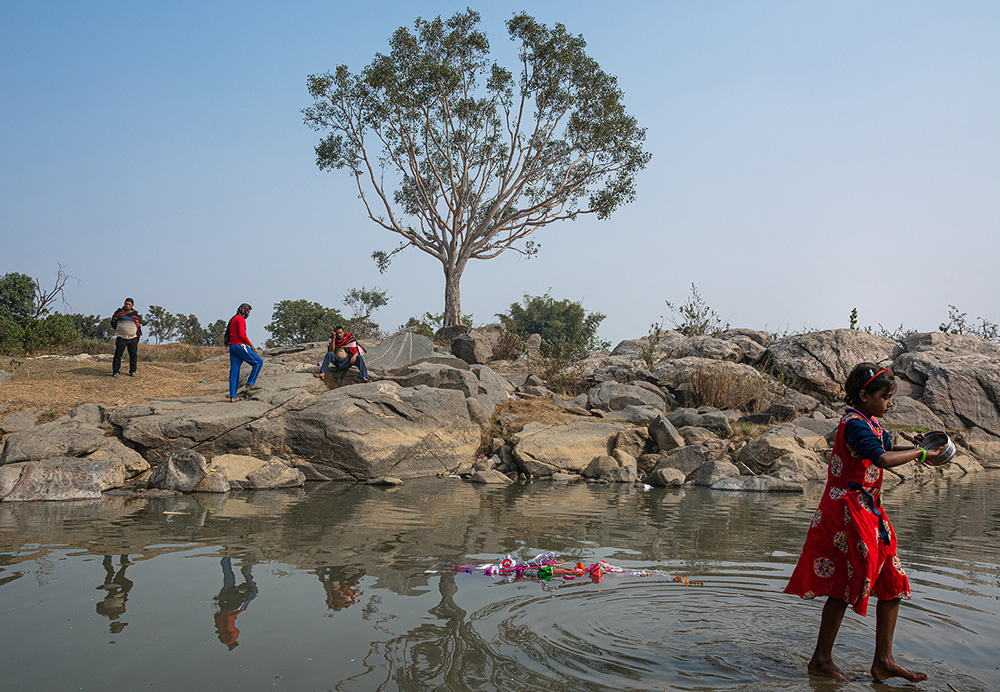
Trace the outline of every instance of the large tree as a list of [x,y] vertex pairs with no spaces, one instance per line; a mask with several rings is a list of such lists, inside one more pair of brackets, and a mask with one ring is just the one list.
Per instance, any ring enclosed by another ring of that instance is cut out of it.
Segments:
[[402,26],[390,39],[390,55],[377,54],[371,64],[355,75],[343,64],[332,73],[309,75],[308,88],[315,103],[303,111],[307,125],[327,135],[316,146],[317,164],[322,170],[345,169],[353,176],[369,217],[378,225],[403,237],[400,245],[392,251],[372,253],[384,271],[392,255],[411,245],[440,260],[445,274],[444,325],[461,323],[460,281],[469,259],[491,259],[509,249],[531,256],[539,248],[528,236],[550,223],[592,213],[603,219],[635,197],[634,178],[651,158],[643,149],[645,130],[625,111],[618,82],[586,54],[583,36],[572,36],[561,23],[550,28],[521,12],[506,22],[508,31],[519,50],[516,74],[491,60],[488,37],[478,30],[480,15],[471,8],[448,19],[416,20],[413,32]]

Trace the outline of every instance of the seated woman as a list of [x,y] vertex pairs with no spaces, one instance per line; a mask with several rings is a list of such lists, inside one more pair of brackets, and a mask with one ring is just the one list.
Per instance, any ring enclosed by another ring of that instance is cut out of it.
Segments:
[[339,370],[343,370],[353,365],[357,365],[362,382],[370,382],[363,356],[365,350],[357,341],[351,332],[346,332],[343,326],[337,326],[332,334],[328,347],[328,351],[320,368],[320,372],[313,375],[318,378],[322,378],[329,369],[331,364]]

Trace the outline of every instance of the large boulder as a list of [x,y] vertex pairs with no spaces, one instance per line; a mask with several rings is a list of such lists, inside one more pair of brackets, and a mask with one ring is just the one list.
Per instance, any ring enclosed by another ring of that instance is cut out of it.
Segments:
[[58,457],[13,464],[10,469],[4,468],[8,472],[19,468],[16,481],[8,490],[5,486],[10,482],[0,479],[0,491],[7,490],[3,494],[3,501],[55,501],[99,498],[103,490],[119,487],[125,483],[126,473],[124,466],[119,462],[107,460],[87,460],[70,457]]
[[[789,423],[783,423],[772,428],[756,439],[752,440],[741,449],[736,458],[756,474],[770,474],[780,467],[799,463],[791,459],[810,461],[823,464],[823,460],[817,452],[825,449],[827,445],[825,437],[809,429],[797,427]],[[786,458],[779,463],[782,457]]]
[[700,467],[708,461],[708,450],[704,447],[693,445],[674,450],[669,453],[660,455],[660,460],[652,471],[654,475],[658,469],[667,468],[674,468],[685,474],[685,479],[689,480]]
[[191,492],[202,480],[209,471],[204,456],[192,450],[185,450],[175,454],[171,455],[154,469],[147,482],[147,487],[153,489],[172,490],[182,492]]
[[433,355],[433,341],[425,336],[408,331],[404,331],[369,349],[364,357],[369,370],[385,371],[403,368],[423,358],[427,358]]
[[761,373],[753,367],[745,364],[691,356],[665,361],[655,365],[652,375],[659,387],[667,387],[674,389],[687,384],[696,376],[705,374],[718,378],[763,380]]
[[93,452],[87,455],[86,458],[120,462],[124,467],[128,475],[132,476],[150,470],[150,464],[139,453],[123,444],[120,439],[113,437],[105,437],[101,445]]
[[479,333],[470,333],[457,336],[451,344],[451,353],[469,364],[486,364],[492,359],[493,345],[487,336]]
[[892,408],[885,417],[883,422],[888,425],[915,427],[922,428],[926,431],[941,431],[945,429],[945,423],[931,410],[921,402],[906,396],[894,396]]
[[905,339],[893,364],[896,373],[923,390],[919,400],[938,416],[948,428],[959,429],[977,427],[995,436],[1000,436],[1000,345],[973,336],[938,333],[916,334]]
[[800,483],[796,483],[766,476],[729,476],[715,482],[710,488],[717,490],[755,492],[804,492],[804,486]]
[[721,479],[740,475],[739,470],[736,466],[729,462],[724,460],[709,460],[700,466],[691,477],[690,481],[693,485],[700,486],[712,486]]
[[682,447],[686,444],[683,438],[668,418],[661,415],[650,423],[648,429],[649,435],[660,452],[668,452],[674,449]]
[[654,408],[660,411],[664,411],[664,398],[644,387],[611,381],[607,381],[594,386],[587,392],[589,408],[607,411],[620,411],[629,406],[644,406]]
[[588,466],[595,456],[610,455],[616,435],[626,428],[625,424],[583,420],[561,425],[547,425],[539,423],[529,423],[520,431],[514,451],[515,458],[521,470],[530,476],[549,476],[559,471],[579,473]]
[[0,455],[0,465],[23,461],[38,460],[53,457],[73,457],[85,455],[97,450],[104,443],[105,435],[103,429],[64,417],[55,421],[15,433],[8,437]]
[[0,435],[16,433],[33,428],[36,424],[38,417],[43,413],[42,409],[35,409],[33,410],[23,411],[9,414],[0,418]]
[[403,479],[436,475],[449,470],[475,455],[481,441],[481,428],[471,419],[465,391],[432,388],[424,385],[404,389],[394,382],[383,382],[353,385],[331,391],[319,397],[312,406],[284,414],[285,437],[284,442],[293,462],[300,458],[308,461],[334,478],[366,480],[383,476],[395,476]]
[[837,329],[790,336],[778,340],[768,345],[764,360],[770,371],[788,379],[799,389],[815,394],[829,401],[842,398],[844,394],[843,385],[850,371],[860,362],[888,363],[892,357],[896,344],[892,339],[874,335],[857,329]]

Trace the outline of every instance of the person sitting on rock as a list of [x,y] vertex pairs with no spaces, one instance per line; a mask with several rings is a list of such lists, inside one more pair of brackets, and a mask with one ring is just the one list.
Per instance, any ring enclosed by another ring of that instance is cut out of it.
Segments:
[[343,326],[338,325],[332,333],[328,346],[328,351],[320,368],[320,372],[313,375],[321,380],[328,370],[331,364],[339,370],[343,370],[353,365],[357,365],[362,382],[370,382],[363,356],[365,350],[351,332],[347,332]]

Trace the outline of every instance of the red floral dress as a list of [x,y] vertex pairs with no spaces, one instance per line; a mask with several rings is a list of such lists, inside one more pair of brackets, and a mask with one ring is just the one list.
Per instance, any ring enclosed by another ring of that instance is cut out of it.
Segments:
[[801,555],[784,592],[811,599],[821,595],[845,600],[859,615],[866,615],[870,595],[880,599],[910,598],[909,582],[896,553],[896,535],[881,503],[882,469],[850,448],[845,440],[845,425],[858,419],[866,424],[882,449],[891,449],[888,438],[877,422],[849,408],[840,421],[829,464],[827,484],[819,506],[813,517]]

